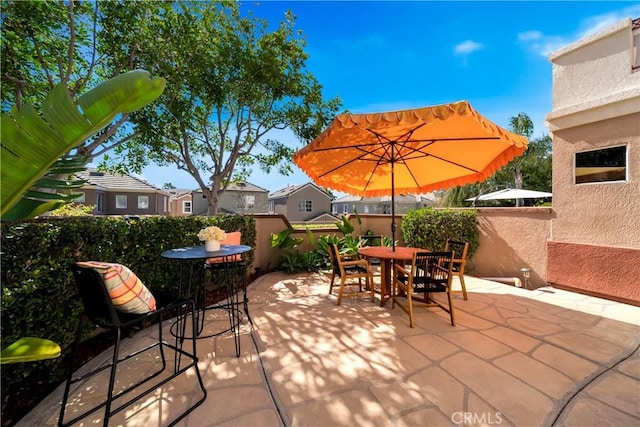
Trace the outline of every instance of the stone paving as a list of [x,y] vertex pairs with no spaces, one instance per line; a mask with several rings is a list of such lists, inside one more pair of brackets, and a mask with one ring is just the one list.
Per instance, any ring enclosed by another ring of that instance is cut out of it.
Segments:
[[[531,291],[467,276],[468,301],[455,294],[456,327],[451,327],[447,313],[436,308],[418,308],[415,328],[409,328],[407,316],[399,308],[383,307],[364,298],[345,298],[341,307],[336,306],[336,297],[328,294],[328,277],[322,274],[289,275],[276,272],[259,278],[249,287],[250,311],[255,327],[242,324],[241,357],[235,358],[232,336],[226,335],[198,341],[199,364],[208,392],[207,400],[178,426],[442,426],[469,425],[533,426],[640,426],[640,308],[547,287]],[[111,419],[110,425],[166,425],[190,402],[198,398],[193,372],[166,385]],[[17,425],[26,426],[56,425],[62,392],[61,386]],[[104,378],[81,384],[72,399],[72,410],[104,393]],[[120,370],[117,387],[125,387],[128,379],[152,368],[154,354]],[[205,325],[211,332],[227,324],[222,311],[210,311]],[[151,327],[127,341],[127,347],[141,346],[156,329]],[[79,426],[100,423],[100,413],[87,417]],[[94,359],[91,364],[107,361],[107,355]]]

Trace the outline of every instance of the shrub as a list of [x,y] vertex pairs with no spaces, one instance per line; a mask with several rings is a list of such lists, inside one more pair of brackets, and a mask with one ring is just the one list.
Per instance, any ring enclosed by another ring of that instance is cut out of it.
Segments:
[[436,250],[443,250],[448,239],[460,241],[470,241],[468,259],[472,258],[479,245],[479,233],[477,215],[476,210],[458,210],[426,208],[411,211],[403,217],[401,227],[404,241],[407,246]]
[[[44,219],[21,222],[2,222],[1,227],[1,273],[2,281],[1,344],[3,348],[21,337],[28,336],[47,338],[57,342],[63,350],[62,357],[53,360],[27,364],[3,365],[2,386],[2,411],[11,403],[11,391],[31,376],[56,384],[62,381],[61,360],[68,354],[75,335],[82,306],[76,294],[76,287],[69,266],[77,260],[95,260],[121,263],[130,267],[144,282],[152,292],[175,293],[180,282],[189,276],[183,273],[184,261],[163,259],[159,254],[168,249],[202,244],[197,237],[198,231],[208,225],[216,225],[227,231],[242,231],[242,244],[255,247],[256,231],[254,217],[242,216],[195,217],[152,217],[136,220],[121,218],[72,217],[55,219]],[[204,268],[192,268],[192,283],[203,283]],[[249,266],[253,259],[253,251],[247,253]]]

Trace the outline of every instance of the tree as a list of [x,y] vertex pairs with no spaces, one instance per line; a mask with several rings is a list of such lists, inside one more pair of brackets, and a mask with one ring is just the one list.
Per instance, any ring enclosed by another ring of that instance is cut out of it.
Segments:
[[[530,138],[533,133],[533,123],[526,113],[519,113],[518,115],[510,118],[509,125],[510,130],[515,133]],[[527,150],[524,154],[511,161],[507,167],[513,170],[515,185],[515,189],[522,189],[522,175],[521,168],[522,164],[527,154]],[[516,206],[523,206],[523,200],[521,199],[516,199]]]
[[[525,182],[527,188],[542,191],[551,191],[552,171],[551,167],[552,157],[552,139],[546,135],[529,141],[528,149],[520,156],[507,164],[484,182],[457,187],[447,190],[443,198],[443,206],[453,207],[467,205],[466,199],[478,195],[505,188],[522,188]],[[514,132],[529,138],[533,132],[533,123],[525,113],[521,113],[516,116],[510,118],[510,129]],[[525,202],[521,199],[516,200],[516,206],[522,206]],[[498,206],[502,202],[496,202]]]
[[1,116],[0,133],[1,148],[0,163],[1,184],[0,201],[2,219],[14,220],[29,218],[59,207],[74,200],[74,195],[68,195],[69,191],[82,185],[83,181],[59,179],[85,168],[86,158],[81,155],[64,155],[69,151],[83,143],[89,137],[109,125],[115,117],[138,109],[160,96],[166,84],[163,78],[150,78],[149,72],[138,70],[116,76],[73,100],[64,83],[58,84],[44,100],[41,115],[32,104],[25,104],[20,108],[15,107]]
[[[37,109],[54,87],[61,84],[67,88],[72,98],[117,75],[133,70],[138,67],[115,70],[106,68],[104,49],[97,38],[101,25],[100,7],[105,2],[67,1],[10,1],[2,0],[2,39],[0,60],[2,68],[2,113],[7,112],[14,105],[19,109],[25,104],[31,104]],[[106,127],[73,149],[75,154],[85,156],[88,161],[110,151],[131,136],[132,128],[124,126],[129,117],[129,113],[123,113]],[[127,2],[122,7],[130,12],[138,7],[136,2]]]
[[309,142],[328,124],[340,106],[338,98],[326,102],[322,99],[321,86],[304,67],[308,56],[304,51],[305,41],[294,29],[295,18],[289,12],[274,30],[268,30],[269,23],[250,14],[242,18],[237,2],[212,3],[208,2],[184,3],[144,2],[134,13],[123,12],[120,2],[109,2],[102,6],[105,17],[100,45],[114,47],[109,53],[110,66],[115,69],[141,65],[168,79],[167,89],[158,103],[135,114],[132,119],[139,134],[115,151],[133,172],[137,172],[150,160],[160,165],[173,164],[193,177],[208,200],[210,214],[216,214],[219,198],[229,183],[247,176],[252,166],[256,165],[267,173],[275,168],[282,174],[290,173],[292,148],[269,136],[271,131],[290,128],[301,141]]

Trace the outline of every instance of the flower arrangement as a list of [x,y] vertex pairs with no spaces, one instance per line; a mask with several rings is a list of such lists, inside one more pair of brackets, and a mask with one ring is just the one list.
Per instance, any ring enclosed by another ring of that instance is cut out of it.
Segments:
[[221,241],[225,239],[226,235],[225,231],[216,226],[208,226],[198,232],[198,238],[202,241],[212,240],[216,240]]

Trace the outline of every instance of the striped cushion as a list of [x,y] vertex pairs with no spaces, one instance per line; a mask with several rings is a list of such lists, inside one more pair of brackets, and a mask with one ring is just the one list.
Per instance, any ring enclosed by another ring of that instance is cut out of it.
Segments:
[[156,310],[156,302],[153,295],[137,276],[127,267],[121,264],[92,261],[78,262],[77,265],[94,269],[101,274],[115,309],[125,313],[143,314]]

